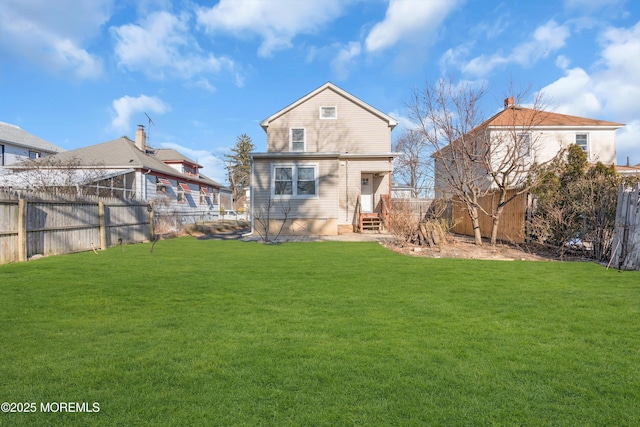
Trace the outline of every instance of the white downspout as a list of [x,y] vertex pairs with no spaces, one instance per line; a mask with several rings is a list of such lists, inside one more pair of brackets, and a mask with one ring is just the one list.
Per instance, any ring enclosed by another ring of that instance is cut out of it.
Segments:
[[253,235],[254,231],[254,201],[255,197],[254,186],[254,162],[251,158],[251,165],[250,172],[251,176],[250,183],[250,221],[251,227],[250,232],[241,236],[245,237]]

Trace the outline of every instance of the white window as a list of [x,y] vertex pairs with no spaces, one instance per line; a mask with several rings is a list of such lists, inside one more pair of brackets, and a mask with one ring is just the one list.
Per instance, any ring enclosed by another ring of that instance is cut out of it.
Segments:
[[29,159],[36,159],[40,157],[40,153],[36,151],[31,151],[30,149],[29,154]]
[[582,150],[586,153],[588,153],[588,135],[585,133],[581,134],[576,134],[575,141],[576,145],[577,145],[582,148]]
[[521,158],[522,157],[526,157],[531,155],[531,134],[527,133],[521,133],[516,136]]
[[290,128],[290,151],[295,152],[305,152],[305,128]]
[[320,119],[336,119],[337,117],[337,107],[333,106],[323,106],[321,107],[320,108]]
[[316,197],[318,194],[317,171],[317,165],[273,165],[272,170],[273,181],[272,186],[272,195],[275,197]]
[[5,166],[4,145],[0,145],[0,166]]

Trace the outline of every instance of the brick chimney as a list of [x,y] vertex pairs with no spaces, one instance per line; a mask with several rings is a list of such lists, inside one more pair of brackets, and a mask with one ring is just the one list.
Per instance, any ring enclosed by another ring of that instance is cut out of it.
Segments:
[[513,97],[509,97],[504,100],[504,109],[506,109],[515,105],[515,101]]
[[142,151],[142,152],[146,152],[146,135],[144,131],[144,126],[142,125],[138,125],[138,129],[136,132],[135,143],[136,147]]

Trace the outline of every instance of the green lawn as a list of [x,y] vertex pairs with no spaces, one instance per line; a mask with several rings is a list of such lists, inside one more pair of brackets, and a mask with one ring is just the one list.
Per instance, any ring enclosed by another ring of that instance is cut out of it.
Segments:
[[[620,272],[589,263],[520,262],[413,258],[396,254],[375,243],[291,243],[271,246],[233,241],[205,241],[189,237],[159,242],[151,254],[149,244],[77,254],[0,267],[0,402],[36,402],[38,413],[0,413],[0,425],[292,425],[476,425],[631,426],[640,425],[640,272]],[[40,402],[98,402],[98,413],[41,413]]]

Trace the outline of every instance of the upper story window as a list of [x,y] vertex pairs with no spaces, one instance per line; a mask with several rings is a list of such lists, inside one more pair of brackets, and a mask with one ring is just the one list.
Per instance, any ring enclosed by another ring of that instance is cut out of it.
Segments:
[[527,133],[520,133],[522,134],[517,134],[516,139],[517,137],[517,142],[521,158],[522,157],[526,157],[531,155],[531,134]]
[[4,155],[4,145],[0,145],[0,166],[4,166],[5,164],[5,159],[4,161],[5,156]]
[[576,134],[575,139],[575,144],[579,146],[584,152],[588,154],[588,136],[585,132],[581,134]]
[[290,151],[295,152],[305,152],[305,128],[290,128]]
[[337,117],[337,107],[333,106],[323,106],[321,107],[320,108],[320,119],[336,119]]
[[197,171],[195,167],[187,164],[183,164],[183,173],[190,175],[196,175],[197,173]]
[[29,159],[36,159],[40,157],[40,153],[36,151],[31,151],[30,149],[29,154]]

